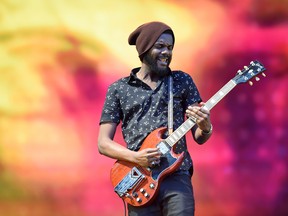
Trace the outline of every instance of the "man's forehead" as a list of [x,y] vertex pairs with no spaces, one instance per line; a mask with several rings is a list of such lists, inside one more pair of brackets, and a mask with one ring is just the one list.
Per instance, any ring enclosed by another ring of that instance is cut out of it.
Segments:
[[163,35],[162,33],[158,39],[157,39],[156,43],[159,42],[164,42],[162,41],[168,42],[172,44],[173,44],[173,36],[169,33],[163,33]]

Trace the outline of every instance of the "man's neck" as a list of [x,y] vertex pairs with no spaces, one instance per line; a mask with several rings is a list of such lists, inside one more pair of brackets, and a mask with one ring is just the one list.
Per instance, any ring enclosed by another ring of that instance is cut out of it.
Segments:
[[142,80],[145,83],[149,86],[152,88],[150,89],[155,89],[157,87],[157,83],[158,81],[161,77],[158,75],[154,73],[146,65],[142,64],[142,66],[139,71],[138,71],[136,75],[138,79]]

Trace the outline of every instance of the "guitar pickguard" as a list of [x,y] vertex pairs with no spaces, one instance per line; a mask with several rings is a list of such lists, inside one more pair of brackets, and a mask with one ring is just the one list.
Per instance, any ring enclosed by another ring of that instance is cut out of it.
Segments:
[[178,158],[173,157],[170,152],[169,152],[164,155],[161,156],[160,163],[161,164],[157,165],[151,169],[151,175],[154,180],[158,180],[158,177],[166,170],[170,167],[176,162]]

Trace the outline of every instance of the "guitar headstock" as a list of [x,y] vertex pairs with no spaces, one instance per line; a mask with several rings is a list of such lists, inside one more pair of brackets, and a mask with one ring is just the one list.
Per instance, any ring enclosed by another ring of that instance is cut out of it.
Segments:
[[252,79],[254,76],[256,81],[259,81],[260,79],[260,78],[256,76],[261,73],[262,73],[262,76],[266,77],[266,75],[262,72],[266,70],[266,68],[258,61],[251,61],[249,66],[244,66],[244,69],[240,70],[238,70],[237,74],[236,72],[236,76],[232,79],[237,83],[235,84],[243,83],[247,82],[248,80],[250,85],[253,85],[253,82],[249,80]]

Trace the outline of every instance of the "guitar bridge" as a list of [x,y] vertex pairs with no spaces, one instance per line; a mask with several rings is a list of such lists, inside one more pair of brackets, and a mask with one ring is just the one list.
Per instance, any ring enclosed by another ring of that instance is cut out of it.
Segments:
[[129,173],[115,186],[114,191],[121,197],[129,195],[128,192],[130,190],[142,181],[145,177],[137,168],[138,167],[133,167]]

